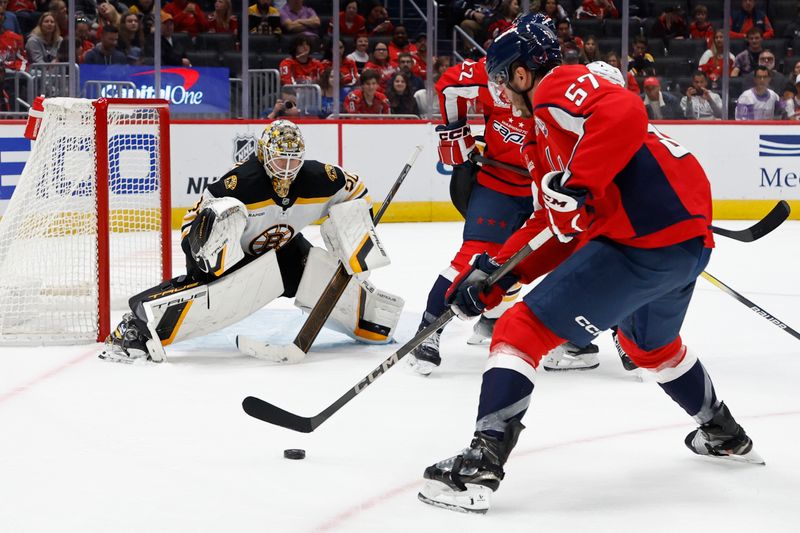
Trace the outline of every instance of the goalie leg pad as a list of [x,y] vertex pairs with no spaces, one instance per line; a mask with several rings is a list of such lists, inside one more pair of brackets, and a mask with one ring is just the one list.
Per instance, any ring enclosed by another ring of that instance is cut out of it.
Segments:
[[330,208],[329,217],[322,225],[321,234],[328,250],[340,259],[347,271],[351,275],[361,273],[390,264],[390,260],[377,236],[373,222],[369,212],[369,205],[365,200],[361,199],[334,205]]
[[[386,343],[391,340],[404,305],[404,300],[398,296],[382,291],[367,281],[352,278],[324,326],[349,336],[356,340],[367,343]],[[295,300],[295,305],[308,313],[314,307],[337,268],[338,262],[330,253],[320,248],[315,247],[310,250],[305,268]]]
[[131,299],[131,307],[140,319],[145,320],[152,337],[160,339],[163,346],[216,331],[245,318],[282,294],[284,290],[276,257],[274,251],[270,251],[238,269],[208,284],[189,282],[159,290],[147,291]]

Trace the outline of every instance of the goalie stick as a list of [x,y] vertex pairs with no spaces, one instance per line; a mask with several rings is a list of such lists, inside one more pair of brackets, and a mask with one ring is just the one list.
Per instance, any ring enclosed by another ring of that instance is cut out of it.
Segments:
[[[386,359],[377,367],[362,378],[352,387],[324,410],[312,417],[305,417],[292,413],[258,398],[249,395],[243,400],[242,407],[248,415],[266,422],[299,432],[310,433],[359,394],[396,364],[429,336],[450,321],[455,315],[453,311],[449,308],[434,321],[416,334],[413,338]],[[544,229],[485,280],[485,289],[493,285],[535,250],[540,247],[552,237],[552,232],[549,227]]]
[[[761,238],[775,229],[788,218],[791,210],[789,204],[785,201],[781,199],[772,209],[769,213],[756,223],[748,228],[740,230],[733,230],[722,228],[712,225],[712,231],[716,234],[743,242],[751,242]],[[471,159],[477,163],[504,169],[529,177],[529,173],[525,168],[505,163],[484,157],[483,155],[473,152]]]
[[[351,279],[344,266],[340,262],[335,273],[329,282],[298,333],[292,344],[286,346],[278,345],[269,345],[245,335],[238,335],[236,339],[237,349],[250,356],[271,361],[298,362],[302,360],[308,352],[324,324],[327,320]],[[386,211],[389,205],[423,149],[423,145],[417,145],[412,155],[404,166],[391,188],[378,211],[373,217],[373,223],[377,225]]]
[[800,341],[800,334],[792,328],[771,314],[724,283],[714,276],[704,270],[701,274],[701,276],[715,286],[741,303],[771,323],[783,330]]

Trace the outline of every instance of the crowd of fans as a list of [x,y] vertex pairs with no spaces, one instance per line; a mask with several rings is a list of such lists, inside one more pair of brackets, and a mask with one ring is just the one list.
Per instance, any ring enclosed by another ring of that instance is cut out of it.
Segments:
[[[332,43],[332,21],[323,0],[256,0],[248,8],[247,22],[238,19],[242,4],[232,5],[231,0],[164,0],[161,13],[154,13],[154,0],[75,0],[76,19],[74,40],[79,64],[152,64],[155,24],[161,25],[161,64],[167,66],[229,66],[234,77],[241,65],[240,45],[243,34],[248,33],[251,68],[276,68],[285,91],[273,109],[264,110],[264,116],[303,115],[328,116],[333,110],[333,52],[339,54],[340,113],[418,115],[423,113],[427,42],[424,34],[410,36],[403,25],[391,20],[382,0],[344,0],[339,14],[340,42]],[[640,94],[653,119],[709,119],[722,117],[721,78],[726,68],[731,77],[731,96],[737,119],[800,118],[800,62],[793,57],[793,45],[800,45],[800,21],[795,0],[739,0],[731,15],[730,54],[723,58],[722,0],[630,0],[630,36],[627,79],[628,88]],[[0,56],[7,71],[26,70],[31,63],[67,62],[67,5],[64,0],[0,0]],[[584,63],[601,59],[621,69],[621,13],[614,0],[531,0],[531,9],[546,13],[555,21],[565,63]],[[494,37],[509,28],[520,11],[520,0],[452,0],[448,5],[450,24],[459,26],[468,37],[458,51],[475,59]],[[322,109],[301,109],[294,85],[317,84],[322,92]],[[450,65],[450,56],[434,57],[433,73],[436,78]],[[8,92],[0,93],[0,110],[9,110]],[[774,14],[775,24],[766,13]]]

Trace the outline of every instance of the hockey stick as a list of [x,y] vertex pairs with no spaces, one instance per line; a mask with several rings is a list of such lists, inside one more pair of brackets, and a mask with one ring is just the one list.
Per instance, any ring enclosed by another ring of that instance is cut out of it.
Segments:
[[[325,409],[313,417],[305,417],[295,414],[255,397],[249,396],[243,400],[242,407],[248,415],[266,422],[299,432],[310,433],[314,430],[391,368],[438,329],[442,327],[454,317],[454,312],[449,308],[433,322],[419,332],[409,341],[386,359],[377,367],[361,379],[351,388]],[[490,287],[509,272],[532,252],[548,241],[553,235],[549,227],[544,229],[486,279],[486,288]]]
[[[348,274],[341,261],[336,271],[313,308],[291,345],[283,346],[273,346],[244,335],[237,336],[236,341],[237,348],[242,352],[253,357],[279,362],[299,362],[305,357],[336,304],[341,297],[352,276]],[[377,225],[386,211],[389,205],[423,149],[423,145],[417,145],[412,155],[405,165],[389,191],[381,206],[373,218],[373,223]]]
[[[775,229],[788,218],[791,210],[789,205],[786,201],[780,200],[767,215],[752,226],[741,230],[731,230],[711,225],[712,231],[716,234],[743,242],[751,242],[761,238]],[[473,152],[471,157],[475,162],[486,165],[504,169],[525,176],[529,176],[529,172],[525,168],[505,163],[487,158],[480,154]]]
[[783,322],[730,287],[708,272],[704,271],[700,275],[712,284],[738,301],[771,323],[785,331],[800,341],[800,333],[793,329]]

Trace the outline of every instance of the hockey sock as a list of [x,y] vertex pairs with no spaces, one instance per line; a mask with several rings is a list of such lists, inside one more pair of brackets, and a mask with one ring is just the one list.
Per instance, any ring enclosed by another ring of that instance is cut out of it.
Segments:
[[500,344],[492,350],[483,375],[476,426],[476,430],[503,441],[507,425],[513,420],[521,420],[529,406],[535,382],[535,368],[524,353],[507,344]]
[[689,349],[679,365],[673,368],[667,368],[656,372],[656,377],[662,389],[691,416],[700,424],[704,424],[712,419],[714,411],[718,404],[713,384],[710,377],[701,363]]
[[445,296],[447,289],[451,286],[452,281],[440,275],[435,282],[429,293],[425,312],[420,327],[426,326],[446,311],[447,307],[445,303]]

